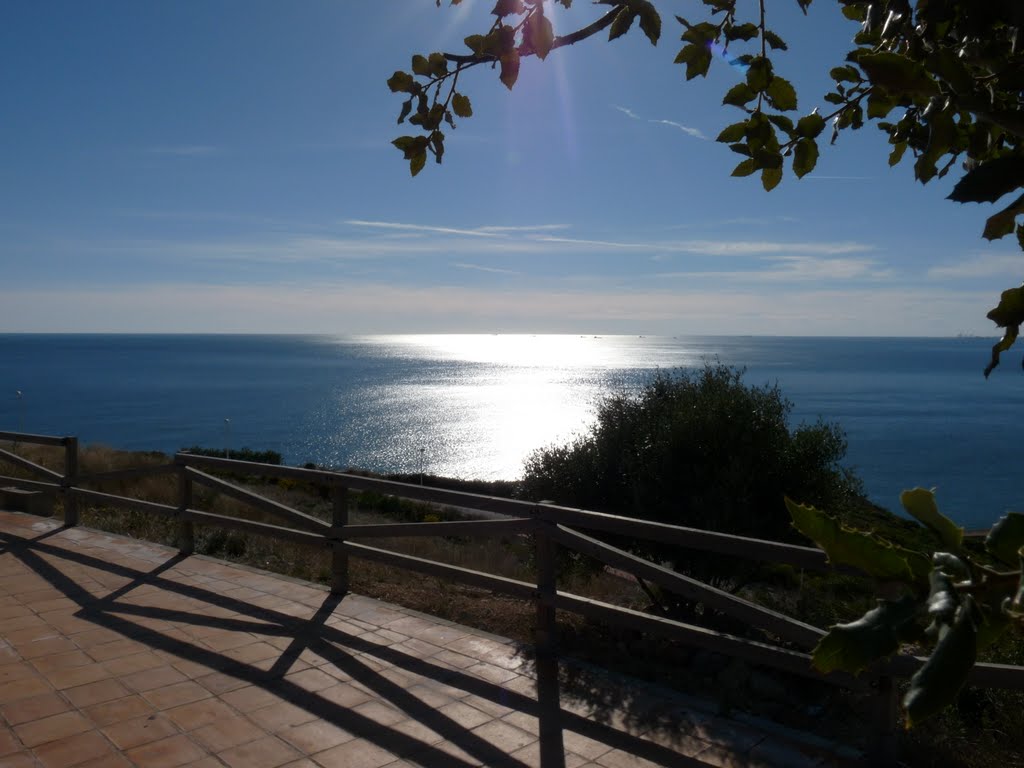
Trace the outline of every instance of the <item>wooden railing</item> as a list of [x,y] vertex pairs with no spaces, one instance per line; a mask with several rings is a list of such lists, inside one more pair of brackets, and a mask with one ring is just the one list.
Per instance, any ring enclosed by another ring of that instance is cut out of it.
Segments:
[[[824,554],[818,549],[583,510],[440,489],[330,471],[245,462],[181,452],[168,464],[87,475],[78,474],[78,438],[0,432],[0,441],[64,447],[64,472],[56,472],[1,448],[0,462],[8,462],[41,479],[0,475],[0,486],[56,492],[63,498],[65,526],[78,525],[80,502],[145,511],[177,521],[180,552],[190,555],[194,548],[196,523],[266,536],[331,551],[331,591],[347,592],[350,557],[361,558],[478,587],[533,602],[536,607],[536,659],[542,764],[546,768],[564,765],[559,709],[556,612],[560,610],[676,640],[746,661],[873,694],[878,756],[891,756],[897,724],[897,694],[894,678],[910,677],[925,659],[907,654],[898,655],[855,678],[844,673],[821,674],[812,667],[810,653],[825,631],[651,562],[576,530],[584,529],[816,571],[831,570]],[[699,602],[780,639],[787,646],[743,638],[661,616],[656,616],[557,589],[556,556],[558,545],[580,552],[692,601]],[[536,582],[526,582],[359,543],[369,537],[460,536],[478,537],[532,534],[536,564]],[[350,524],[348,491],[373,492],[426,503],[499,514],[501,518],[418,523]],[[329,523],[212,475],[210,471],[246,476],[287,478],[330,487],[333,512]],[[178,475],[178,505],[170,505],[87,489],[96,483],[170,473]],[[193,486],[198,483],[284,522],[282,526],[193,509]],[[1024,667],[981,663],[974,666],[967,683],[978,687],[1024,689]]]

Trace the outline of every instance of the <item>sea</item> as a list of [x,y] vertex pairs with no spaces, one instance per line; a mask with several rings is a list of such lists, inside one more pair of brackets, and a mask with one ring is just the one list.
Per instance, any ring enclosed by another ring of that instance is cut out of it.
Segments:
[[1024,489],[1016,465],[1024,391],[1019,351],[1013,350],[987,381],[982,374],[993,340],[981,338],[878,338],[544,335],[401,335],[377,336],[0,334],[0,430],[77,436],[82,443],[169,453],[192,446],[280,451],[286,463],[488,479],[514,479],[522,475],[524,460],[536,449],[565,443],[588,432],[599,399],[613,391],[636,391],[656,372],[720,362],[745,368],[746,383],[778,385],[792,404],[792,424],[822,419],[840,424],[848,439],[847,465],[856,471],[872,501],[898,512],[900,490],[913,487],[935,488],[940,509],[970,529],[986,528],[1008,510],[1024,510]]

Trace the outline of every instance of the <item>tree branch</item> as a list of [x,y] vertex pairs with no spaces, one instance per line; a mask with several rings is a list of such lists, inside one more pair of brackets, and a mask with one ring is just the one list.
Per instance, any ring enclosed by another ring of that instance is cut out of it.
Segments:
[[[609,27],[623,7],[622,5],[616,5],[609,12],[589,25],[567,35],[556,37],[552,43],[552,50],[584,40]],[[455,64],[472,66],[481,63],[497,61],[497,57],[490,55],[444,53],[446,60]],[[534,51],[520,51],[521,55],[532,55]]]

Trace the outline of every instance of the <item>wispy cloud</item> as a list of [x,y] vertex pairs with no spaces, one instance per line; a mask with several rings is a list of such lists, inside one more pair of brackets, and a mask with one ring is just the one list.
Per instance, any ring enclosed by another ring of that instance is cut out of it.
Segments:
[[517,275],[522,273],[517,271],[469,263],[463,263],[457,262],[450,265],[450,266],[461,269],[479,271],[489,273],[511,275]]
[[570,245],[600,247],[614,249],[631,249],[654,250],[664,253],[668,252],[722,256],[758,256],[780,254],[838,255],[872,251],[876,248],[869,244],[847,241],[830,242],[826,241],[805,242],[708,240],[628,242],[595,240],[546,236],[534,238],[540,242]]
[[665,279],[676,279],[756,282],[760,283],[795,282],[814,282],[825,283],[833,281],[858,280],[881,280],[891,278],[893,273],[874,259],[840,258],[820,258],[808,256],[783,256],[766,259],[770,263],[766,268],[761,261],[756,267],[740,270],[695,270],[658,273],[657,277]]
[[345,223],[352,226],[376,229],[420,232],[479,237],[500,237],[501,233],[479,229],[469,229],[395,222],[360,220],[346,220]]
[[612,105],[615,109],[621,112],[630,118],[638,121],[669,126],[677,129],[695,138],[707,140],[707,137],[699,129],[688,126],[673,120],[644,118],[627,108],[617,105]]
[[946,279],[979,278],[1005,276],[1019,278],[1024,274],[1024,256],[1020,252],[1001,254],[984,254],[968,257],[958,262],[930,268],[927,273],[927,277],[933,279]]

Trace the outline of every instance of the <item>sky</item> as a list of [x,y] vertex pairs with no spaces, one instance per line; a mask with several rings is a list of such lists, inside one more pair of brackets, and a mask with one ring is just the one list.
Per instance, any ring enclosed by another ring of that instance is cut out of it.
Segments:
[[[414,333],[419,332],[934,336],[996,333],[985,313],[1020,276],[1016,244],[981,240],[986,208],[947,202],[953,178],[923,186],[913,181],[910,163],[889,169],[884,135],[871,125],[824,148],[816,173],[764,193],[757,177],[730,178],[738,157],[713,138],[742,114],[720,101],[742,74],[718,60],[706,80],[685,81],[683,68],[673,64],[682,29],[672,14],[700,17],[698,0],[662,0],[663,35],[656,48],[637,29],[610,44],[603,35],[525,62],[512,92],[485,66],[463,74],[459,88],[472,100],[474,115],[449,131],[444,164],[429,163],[416,179],[391,141],[409,129],[395,124],[402,102],[385,84],[416,53],[467,51],[461,39],[489,28],[492,0],[464,0],[457,8],[427,0],[301,0],[185,0],[169,3],[51,1],[3,4],[0,17],[0,332]],[[816,2],[805,19],[792,0],[768,5],[768,23],[791,44],[775,66],[798,87],[800,115],[825,104],[829,68],[840,64],[857,26],[839,16],[835,2]],[[557,34],[596,20],[605,8],[578,0],[570,11],[551,9]]]

